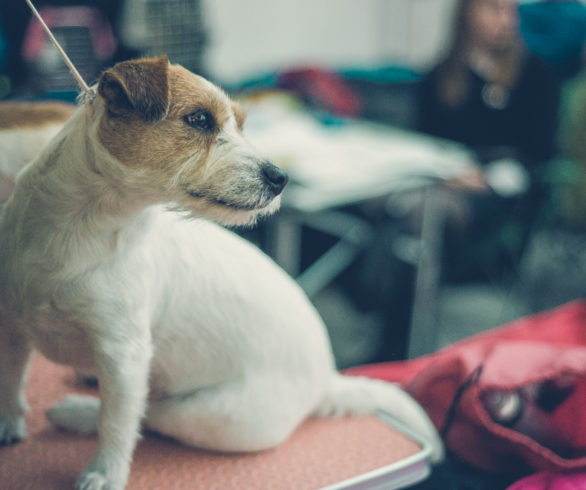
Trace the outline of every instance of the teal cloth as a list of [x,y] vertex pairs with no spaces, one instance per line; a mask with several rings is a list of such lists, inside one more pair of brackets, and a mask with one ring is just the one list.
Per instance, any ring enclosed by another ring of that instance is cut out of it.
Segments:
[[554,65],[560,65],[579,60],[586,40],[586,6],[580,2],[567,0],[569,1],[543,2],[534,2],[524,3],[519,6],[520,26],[521,35],[530,50],[537,56]]

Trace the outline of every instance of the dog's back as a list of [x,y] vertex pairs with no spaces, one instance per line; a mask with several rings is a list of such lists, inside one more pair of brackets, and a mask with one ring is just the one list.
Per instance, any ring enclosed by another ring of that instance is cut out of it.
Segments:
[[76,109],[75,105],[62,102],[51,101],[43,102],[34,102],[6,101],[0,103],[0,130],[13,129],[44,128],[48,125],[60,125],[69,118]]
[[76,105],[59,102],[0,102],[0,205],[7,200],[12,191],[16,174],[39,153],[42,148],[53,138],[71,116],[76,109]]

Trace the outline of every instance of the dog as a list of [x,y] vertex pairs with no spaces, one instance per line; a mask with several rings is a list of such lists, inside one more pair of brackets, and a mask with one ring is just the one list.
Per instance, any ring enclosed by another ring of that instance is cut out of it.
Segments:
[[125,488],[134,447],[142,426],[191,446],[218,451],[260,451],[279,445],[307,417],[387,411],[431,444],[436,462],[444,455],[441,440],[423,409],[398,386],[376,380],[338,374],[323,321],[297,284],[261,251],[221,225],[249,225],[278,209],[287,174],[260,155],[242,135],[244,113],[227,95],[210,82],[169,61],[166,56],[120,62],[104,72],[95,87],[95,97],[82,103],[72,117],[37,157],[18,174],[13,192],[0,214],[0,444],[11,444],[25,437],[25,384],[27,365],[33,347],[50,359],[98,376],[100,398],[69,396],[50,410],[48,416],[55,426],[70,430],[98,433],[99,446],[75,487],[80,490],[119,490]]
[[0,102],[0,206],[7,201],[13,189],[16,174],[39,153],[42,148],[60,131],[63,125],[72,115],[76,107],[75,105],[59,102],[11,102]]

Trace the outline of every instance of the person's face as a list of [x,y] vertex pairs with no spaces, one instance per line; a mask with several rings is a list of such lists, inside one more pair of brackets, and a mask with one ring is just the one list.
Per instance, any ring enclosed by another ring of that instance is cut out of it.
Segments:
[[481,48],[493,50],[505,49],[511,45],[517,35],[517,12],[513,0],[471,0],[472,3],[468,12],[468,28],[471,41]]

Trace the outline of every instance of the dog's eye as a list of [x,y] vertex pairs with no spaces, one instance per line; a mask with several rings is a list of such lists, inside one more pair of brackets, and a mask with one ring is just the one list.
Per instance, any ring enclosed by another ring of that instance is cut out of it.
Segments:
[[207,132],[212,131],[215,127],[215,121],[211,113],[206,110],[201,109],[194,112],[184,116],[184,121],[190,126],[200,131]]

